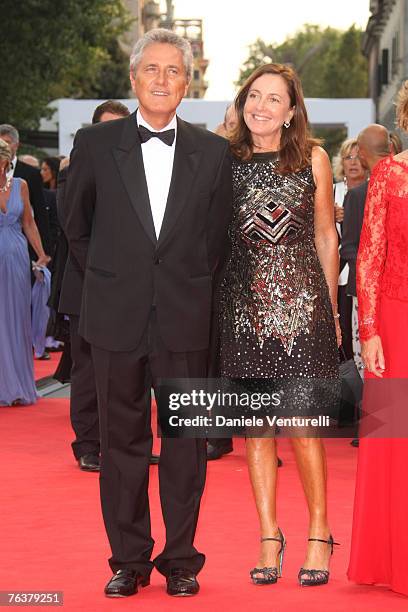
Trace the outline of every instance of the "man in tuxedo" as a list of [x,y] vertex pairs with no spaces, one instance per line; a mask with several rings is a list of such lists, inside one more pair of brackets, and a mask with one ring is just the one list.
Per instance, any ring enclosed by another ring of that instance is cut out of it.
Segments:
[[[7,124],[0,124],[0,137],[8,143],[12,151],[13,158],[12,162],[12,166],[9,171],[9,175],[24,179],[28,184],[30,204],[33,210],[34,218],[39,231],[44,250],[47,254],[52,255],[50,251],[51,240],[48,213],[46,207],[44,193],[40,171],[36,168],[17,159],[17,153],[19,146],[19,134],[17,130],[14,126]],[[31,259],[37,260],[37,257],[31,247],[29,247]]]
[[187,91],[192,72],[192,55],[189,43],[171,31],[159,29],[147,32],[136,44],[131,56],[130,73],[131,84],[139,103],[138,111],[127,118],[105,123],[79,130],[75,138],[64,200],[67,204],[64,229],[73,255],[85,274],[79,328],[79,332],[91,345],[97,385],[101,436],[101,500],[104,519],[112,551],[110,562],[114,575],[105,588],[106,596],[117,597],[135,594],[139,585],[147,586],[153,565],[166,577],[169,595],[194,595],[200,590],[196,577],[206,558],[194,546],[194,538],[206,473],[205,439],[163,438],[159,466],[160,497],[166,530],[166,544],[153,563],[150,559],[154,541],[151,536],[148,496],[148,472],[152,441],[150,422],[151,386],[157,391],[159,378],[200,378],[206,376],[211,330],[227,247],[227,228],[231,213],[232,190],[231,163],[228,141],[179,119],[175,111]]
[[[343,203],[344,213],[340,252],[340,258],[349,264],[349,273],[346,288],[346,294],[352,296],[354,313],[357,313],[356,264],[364,215],[365,205],[369,184],[368,180],[347,192]],[[374,167],[379,161],[390,154],[391,141],[387,129],[379,124],[372,124],[360,132],[357,139],[358,145],[358,153],[362,166],[371,174]],[[339,416],[346,422],[352,421],[355,417],[348,406]],[[359,339],[354,338],[354,350],[357,342],[357,354],[359,354]],[[360,445],[357,438],[350,443],[354,446]]]
[[[100,455],[99,424],[95,378],[90,344],[78,334],[82,290],[84,273],[70,251],[65,267],[59,303],[59,312],[69,315],[70,337],[72,365],[71,375],[70,412],[71,425],[76,437],[72,445],[72,449],[80,469],[87,472],[96,472],[100,470]],[[92,124],[113,120],[129,116],[129,109],[121,103],[116,101],[109,100],[99,105],[93,113]],[[59,173],[57,193],[58,209],[64,215],[69,208],[69,202],[64,203],[68,166]],[[66,220],[62,217],[59,221],[63,227]]]

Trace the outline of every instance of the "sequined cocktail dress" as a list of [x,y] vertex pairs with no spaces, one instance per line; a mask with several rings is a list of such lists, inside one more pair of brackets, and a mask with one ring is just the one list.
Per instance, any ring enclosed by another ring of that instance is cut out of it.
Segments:
[[314,245],[314,200],[315,186],[311,166],[300,171],[284,175],[279,174],[276,154],[266,154],[256,154],[247,162],[235,159],[233,165],[234,211],[230,229],[232,251],[222,289],[221,310],[221,376],[237,379],[260,378],[293,380],[338,378],[338,356],[334,321],[327,283]]

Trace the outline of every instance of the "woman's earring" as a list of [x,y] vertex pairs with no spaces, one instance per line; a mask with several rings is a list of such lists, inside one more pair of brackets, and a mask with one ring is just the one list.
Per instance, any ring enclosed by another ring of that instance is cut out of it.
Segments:
[[283,125],[284,125],[284,127],[288,129],[290,126],[290,121],[285,121]]

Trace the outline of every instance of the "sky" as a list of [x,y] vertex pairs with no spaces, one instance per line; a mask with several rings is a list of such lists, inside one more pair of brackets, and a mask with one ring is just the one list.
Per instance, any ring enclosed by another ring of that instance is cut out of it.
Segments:
[[248,56],[248,46],[259,37],[266,42],[281,42],[290,34],[301,28],[304,23],[309,23],[346,29],[354,23],[365,29],[369,16],[369,0],[342,0],[338,2],[330,0],[173,0],[175,18],[203,18],[204,42],[205,57],[210,60],[206,75],[209,85],[205,99],[216,100],[229,100],[233,98],[235,91],[234,81],[238,79],[240,66]]

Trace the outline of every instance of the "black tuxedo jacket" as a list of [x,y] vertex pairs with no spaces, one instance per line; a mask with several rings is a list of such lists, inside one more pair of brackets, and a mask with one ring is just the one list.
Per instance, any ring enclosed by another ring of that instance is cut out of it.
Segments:
[[178,119],[177,136],[172,178],[160,236],[156,239],[135,115],[129,117],[88,127],[78,131],[72,152],[64,198],[59,202],[61,222],[68,240],[72,257],[84,274],[79,333],[91,344],[112,351],[129,351],[137,347],[148,322],[152,306],[156,306],[158,324],[163,341],[169,350],[177,352],[204,350],[209,346],[212,311],[216,306],[223,267],[228,251],[227,230],[231,214],[232,202],[231,160],[228,142],[212,133]]
[[[58,307],[60,313],[75,315],[79,316],[81,307],[82,291],[83,286],[84,272],[75,258],[67,248],[67,257],[65,261],[60,261],[59,265],[64,264],[64,270],[60,270],[62,281]],[[57,205],[59,220],[62,227],[65,225],[65,217],[69,208],[69,202],[65,202],[65,192],[68,173],[68,166],[58,174],[57,195]]]
[[349,263],[349,275],[346,290],[349,295],[356,296],[356,263],[364,215],[365,204],[368,188],[368,181],[365,182],[347,192],[344,201],[344,218],[342,228],[342,234],[340,254],[341,258]]
[[[30,203],[32,207],[36,224],[39,231],[43,247],[46,254],[53,255],[50,251],[51,247],[50,240],[50,231],[48,213],[45,203],[45,199],[41,176],[39,170],[17,159],[14,176],[24,179],[28,184]],[[32,258],[37,259],[37,257],[32,250]]]

